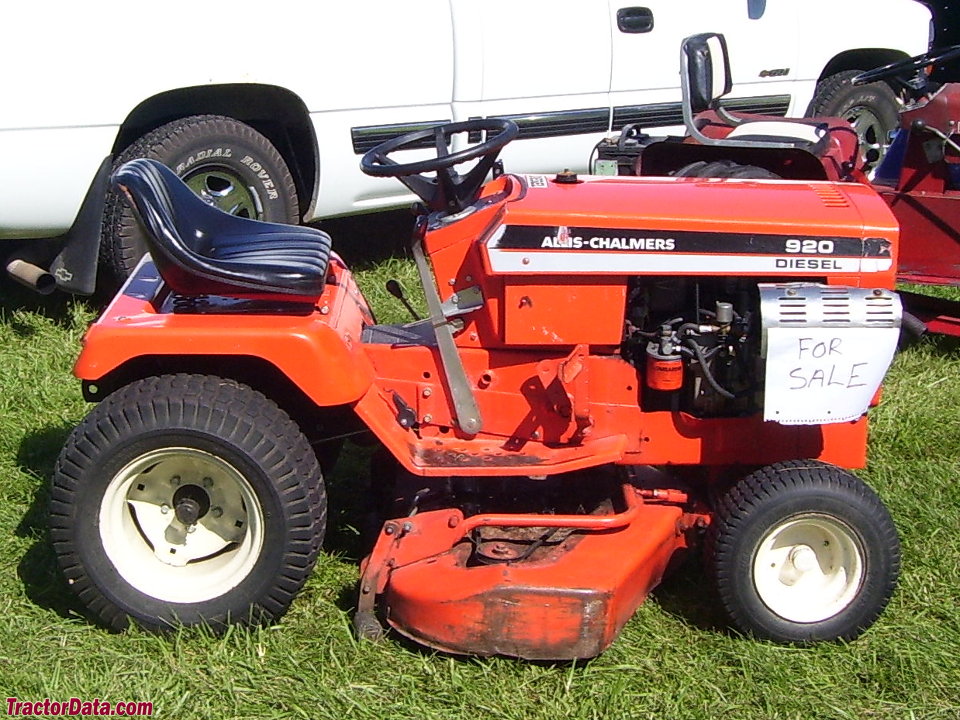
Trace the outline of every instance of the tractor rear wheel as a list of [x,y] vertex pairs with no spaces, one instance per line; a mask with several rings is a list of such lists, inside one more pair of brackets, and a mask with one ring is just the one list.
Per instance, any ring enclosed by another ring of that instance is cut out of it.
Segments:
[[738,482],[720,499],[707,538],[707,558],[720,599],[735,626],[743,632],[778,642],[798,643],[855,638],[875,621],[888,602],[896,584],[900,561],[899,541],[891,517],[876,494],[855,475],[819,461],[787,461],[762,468]]
[[80,599],[106,626],[121,630],[132,622],[151,629],[201,624],[220,629],[229,623],[259,624],[281,616],[309,576],[320,547],[325,524],[326,499],[316,456],[297,425],[271,401],[248,387],[212,376],[170,375],[139,380],[111,394],[71,434],[57,462],[51,495],[51,536],[62,572]]
[[757,179],[780,179],[780,176],[767,169],[757,166],[740,164],[730,160],[718,160],[714,161],[697,161],[684,166],[670,174],[679,177],[722,178]]
[[841,117],[848,121],[858,135],[861,161],[865,161],[869,151],[874,150],[877,158],[873,165],[877,166],[889,147],[890,132],[898,127],[900,103],[892,89],[883,81],[862,85],[851,85],[851,79],[862,72],[861,70],[847,70],[825,78],[819,82],[806,114],[809,117]]

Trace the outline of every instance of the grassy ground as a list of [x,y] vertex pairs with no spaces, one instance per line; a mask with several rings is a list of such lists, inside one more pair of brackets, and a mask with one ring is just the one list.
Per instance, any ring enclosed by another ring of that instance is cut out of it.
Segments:
[[[960,345],[948,340],[927,340],[898,356],[881,407],[874,412],[870,467],[863,473],[888,504],[900,530],[904,553],[902,584],[883,618],[857,642],[801,649],[777,646],[736,636],[726,629],[694,563],[667,581],[639,611],[610,650],[597,660],[572,664],[538,664],[502,659],[461,659],[428,652],[391,637],[381,644],[357,643],[350,634],[350,610],[357,566],[349,551],[355,518],[332,507],[331,540],[312,579],[280,624],[264,630],[234,630],[217,638],[197,629],[160,636],[134,631],[114,635],[89,622],[57,573],[46,533],[47,481],[65,434],[88,410],[69,371],[82,333],[94,314],[88,305],[63,299],[43,301],[4,289],[0,304],[0,618],[0,692],[23,699],[150,700],[159,718],[606,718],[855,719],[952,720],[960,716],[960,418]],[[352,484],[363,471],[347,463],[331,480],[334,487]],[[372,274],[407,273],[406,264]],[[370,292],[376,305],[385,307],[389,300]],[[394,301],[385,315],[403,317]]]

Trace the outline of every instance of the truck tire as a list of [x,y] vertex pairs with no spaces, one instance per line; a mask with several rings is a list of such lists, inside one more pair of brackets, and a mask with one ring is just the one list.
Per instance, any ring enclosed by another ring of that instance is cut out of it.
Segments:
[[856,476],[820,461],[787,461],[764,467],[741,480],[720,498],[706,540],[707,561],[721,602],[737,629],[757,637],[787,644],[854,638],[875,621],[889,601],[896,584],[900,562],[899,539],[889,514],[875,493]]
[[[298,198],[293,178],[283,158],[267,138],[249,126],[231,118],[213,115],[198,115],[172,121],[144,135],[122,152],[115,162],[115,168],[132,159],[146,157],[158,160],[174,170],[195,192],[220,209],[232,214],[272,222],[295,223],[299,221]],[[107,197],[101,234],[100,263],[114,281],[123,280],[134,268],[146,250],[143,232],[127,204],[111,191]]]
[[743,165],[730,160],[719,160],[717,161],[696,161],[680,168],[671,174],[678,177],[723,178],[758,179],[780,179],[780,176],[765,168],[749,165]]
[[889,146],[890,132],[898,127],[900,102],[885,81],[855,86],[849,80],[863,70],[848,70],[829,76],[818,83],[815,94],[806,113],[808,117],[830,116],[844,118],[852,125],[859,138],[861,163],[869,150],[874,149],[880,155],[874,166],[879,163]]
[[269,399],[246,386],[218,377],[182,374],[146,378],[118,390],[103,400],[71,434],[57,461],[52,484],[50,525],[53,545],[64,576],[83,604],[109,628],[125,629],[131,622],[152,630],[200,623],[218,630],[230,623],[257,624],[271,621],[283,613],[309,576],[321,544],[326,520],[326,498],[318,462],[308,442],[293,421]]

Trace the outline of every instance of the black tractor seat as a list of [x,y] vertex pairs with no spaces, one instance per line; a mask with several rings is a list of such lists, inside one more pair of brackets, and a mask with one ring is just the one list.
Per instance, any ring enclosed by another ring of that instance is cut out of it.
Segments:
[[113,173],[112,186],[124,195],[143,225],[149,250],[161,276],[173,292],[184,296],[213,295],[246,298],[268,298],[275,301],[314,302],[324,290],[331,247],[330,235],[314,228],[264,222],[230,215],[204,202],[171,170],[156,160],[136,159],[124,164]]
[[[788,120],[765,117],[752,118],[733,114],[724,108],[721,102],[733,88],[726,38],[720,33],[700,33],[686,38],[681,43],[681,86],[683,119],[689,135],[702,145],[780,148],[799,148],[821,157],[829,148],[829,125],[822,121],[807,119]],[[706,126],[718,124],[733,128],[726,136],[719,138],[702,133]],[[709,110],[717,120],[701,115]]]

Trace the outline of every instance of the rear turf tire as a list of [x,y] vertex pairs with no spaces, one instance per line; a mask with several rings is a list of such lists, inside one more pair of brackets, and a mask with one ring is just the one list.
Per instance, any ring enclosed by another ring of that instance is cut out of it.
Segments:
[[892,89],[883,81],[862,85],[852,85],[850,80],[863,71],[855,69],[841,72],[825,78],[818,83],[815,94],[806,113],[808,117],[841,117],[849,122],[858,135],[861,162],[870,150],[874,150],[879,157],[873,166],[877,166],[889,147],[890,132],[898,127],[900,103]]
[[723,178],[756,179],[779,179],[780,176],[762,167],[740,164],[730,160],[718,160],[716,161],[699,161],[691,163],[678,169],[671,174],[678,177]]
[[759,469],[736,484],[720,499],[707,538],[707,558],[719,597],[734,625],[746,634],[783,643],[798,643],[855,638],[875,621],[886,606],[896,585],[900,562],[899,541],[891,517],[875,493],[853,474],[819,461],[787,461]]
[[326,500],[317,458],[301,431],[285,413],[260,393],[229,380],[200,375],[170,375],[139,380],[110,395],[72,432],[58,460],[51,495],[51,536],[62,572],[84,605],[107,626],[122,630],[132,622],[151,629],[201,624],[220,629],[230,623],[257,624],[272,621],[285,611],[310,574],[322,541],[326,516]]

